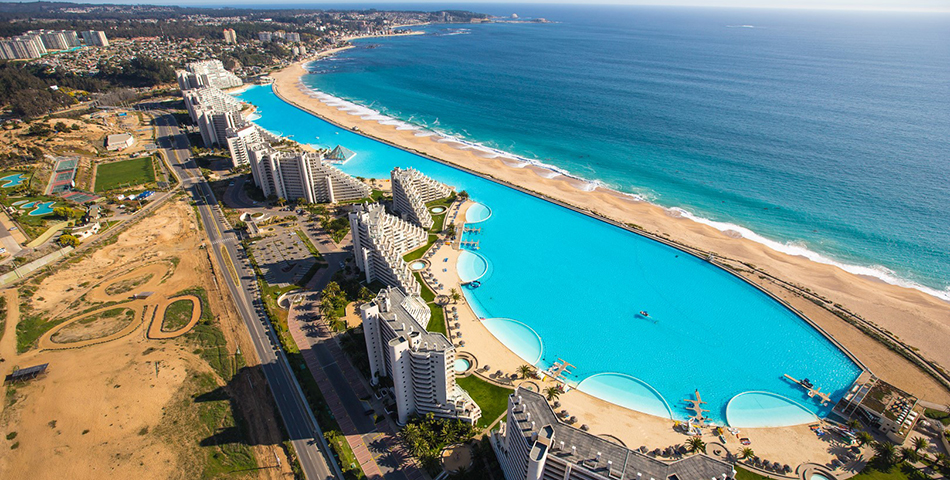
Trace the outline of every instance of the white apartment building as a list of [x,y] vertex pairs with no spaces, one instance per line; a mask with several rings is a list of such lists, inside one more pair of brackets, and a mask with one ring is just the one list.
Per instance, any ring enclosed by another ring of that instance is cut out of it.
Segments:
[[490,440],[506,480],[732,480],[736,474],[733,464],[701,453],[667,461],[630,449],[612,440],[577,429],[562,422],[542,395],[519,387],[509,396],[507,419],[498,432],[493,432]]
[[241,114],[242,102],[214,87],[202,87],[183,91],[183,98],[190,117],[197,123],[204,144],[207,148],[216,145],[227,146],[227,129],[239,129],[247,124]]
[[88,31],[82,31],[81,34],[84,43],[88,46],[96,46],[109,47],[109,41],[104,31],[100,31],[90,30]]
[[399,424],[405,424],[411,415],[424,415],[431,413],[439,417],[459,419],[471,423],[476,423],[481,416],[480,409],[467,392],[456,384],[454,365],[456,354],[455,347],[442,333],[430,333],[424,328],[428,323],[431,313],[425,301],[416,294],[407,295],[398,288],[388,287],[380,292],[374,301],[361,307],[361,312],[372,383],[376,385],[383,376],[392,380]]
[[243,127],[235,129],[228,129],[226,133],[228,147],[231,157],[232,169],[243,165],[248,165],[250,161],[249,153],[251,149],[264,147],[264,141],[258,128],[254,124],[250,124]]
[[66,37],[63,32],[57,31],[41,31],[39,34],[45,47],[49,51],[54,51],[65,50],[69,48]]
[[36,37],[26,35],[0,41],[0,60],[32,59],[37,58],[46,53],[45,48],[40,40]]
[[403,258],[405,254],[426,244],[428,237],[426,230],[387,213],[381,204],[365,204],[349,214],[354,247],[354,253],[357,265],[364,273],[366,282],[370,283],[377,280],[386,285],[396,286],[408,294],[417,294],[422,289]]
[[405,220],[427,229],[431,228],[434,222],[428,209],[426,203],[442,198],[448,197],[452,191],[450,187],[431,178],[412,168],[404,169],[397,167],[391,171],[391,180],[393,196],[393,210]]
[[214,87],[220,89],[236,87],[243,85],[243,81],[225,68],[220,60],[213,59],[199,62],[193,62],[186,64],[185,70],[180,70],[176,72],[178,82],[179,86],[182,91],[204,87]]
[[362,182],[346,174],[324,161],[322,154],[299,151],[280,151],[260,143],[245,143],[254,181],[266,197],[271,195],[288,200],[304,199],[307,203],[333,203],[364,198],[370,196],[371,188]]
[[237,44],[237,38],[235,30],[230,28],[223,29],[223,39],[226,44]]

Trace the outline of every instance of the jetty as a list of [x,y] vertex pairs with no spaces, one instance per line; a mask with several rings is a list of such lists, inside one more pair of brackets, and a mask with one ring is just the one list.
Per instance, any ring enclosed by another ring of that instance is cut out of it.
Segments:
[[479,249],[479,241],[460,241],[460,246],[463,247],[468,247],[477,250]]
[[569,369],[576,366],[567,362],[560,358],[558,358],[558,361],[554,362],[551,367],[547,370],[547,374],[557,381],[566,382],[562,376],[571,373]]
[[685,409],[692,411],[693,413],[690,418],[697,426],[702,427],[707,419],[704,414],[710,410],[704,409],[700,405],[708,403],[701,399],[698,389],[694,393],[695,399],[684,399],[683,401],[690,405]]
[[784,374],[785,378],[807,390],[807,395],[811,398],[819,398],[821,405],[825,405],[831,402],[829,393],[821,392],[821,387],[816,387],[807,380],[809,379],[798,380],[788,374]]
[[466,233],[470,233],[477,234],[481,233],[481,227],[476,228],[474,227],[465,227],[467,228],[463,228],[463,232]]

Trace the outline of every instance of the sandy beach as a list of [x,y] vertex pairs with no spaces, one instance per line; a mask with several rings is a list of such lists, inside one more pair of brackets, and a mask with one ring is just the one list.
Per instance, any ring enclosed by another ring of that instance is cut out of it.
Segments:
[[273,88],[282,99],[319,117],[345,128],[358,128],[365,135],[501,181],[621,223],[639,225],[643,231],[705,251],[715,252],[717,257],[754,265],[759,271],[744,274],[748,278],[801,311],[859,359],[876,375],[929,401],[944,404],[950,399],[947,389],[912,363],[832,313],[794,292],[782,283],[760,278],[762,271],[788,284],[809,289],[884,329],[915,348],[928,359],[943,365],[950,365],[950,351],[944,347],[950,343],[950,303],[919,291],[852,274],[838,267],[775,251],[761,244],[744,238],[736,232],[724,232],[681,216],[669,210],[584,181],[511,159],[491,158],[483,152],[452,142],[441,141],[439,136],[417,136],[418,132],[363,119],[322,102],[300,89],[299,80],[307,71],[298,63],[271,74],[275,81]]

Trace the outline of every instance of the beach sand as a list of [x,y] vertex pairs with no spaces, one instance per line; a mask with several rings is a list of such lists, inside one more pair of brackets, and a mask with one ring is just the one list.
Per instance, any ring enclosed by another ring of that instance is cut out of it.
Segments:
[[[916,348],[927,358],[943,365],[950,365],[950,303],[916,290],[893,285],[851,274],[838,267],[775,251],[761,244],[670,213],[667,209],[531,165],[525,166],[511,159],[489,158],[475,150],[458,148],[458,144],[438,140],[438,136],[416,136],[416,131],[404,130],[349,114],[308,95],[299,88],[299,80],[306,72],[299,62],[273,74],[275,92],[286,101],[319,117],[345,128],[358,127],[363,134],[559,201],[621,223],[639,225],[646,232],[706,251],[716,252],[717,257],[739,260],[784,281],[810,290],[844,307],[899,337],[902,341]],[[776,282],[759,278],[760,274],[752,272],[744,275],[801,311],[851,352],[879,377],[932,402],[943,404],[950,401],[950,393],[939,383],[906,359],[877,342],[837,316]]]

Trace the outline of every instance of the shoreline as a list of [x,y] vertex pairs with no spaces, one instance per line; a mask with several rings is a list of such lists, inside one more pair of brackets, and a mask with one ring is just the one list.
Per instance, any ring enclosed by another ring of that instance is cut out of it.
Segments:
[[[368,113],[341,111],[338,105],[329,105],[300,90],[298,83],[305,70],[301,62],[274,73],[274,92],[284,101],[346,130],[358,125],[361,134],[408,151],[422,155],[463,170],[476,173],[501,183],[515,186],[529,193],[567,205],[577,210],[623,226],[637,225],[650,236],[670,241],[678,248],[717,252],[717,258],[742,259],[736,263],[754,263],[769,276],[779,277],[798,285],[807,285],[821,295],[828,296],[871,319],[885,330],[894,332],[926,352],[938,362],[950,365],[950,355],[939,346],[950,336],[949,307],[943,301],[919,291],[859,277],[835,266],[814,262],[803,257],[784,254],[759,243],[732,235],[707,225],[670,214],[670,210],[601,187],[589,188],[589,182],[561,175],[549,175],[549,171],[534,165],[511,165],[502,158],[489,158],[479,155],[463,142],[442,142],[442,137],[416,136],[416,131],[361,118]],[[451,143],[461,143],[466,149],[455,148]],[[829,332],[829,336],[837,338],[842,332]],[[867,365],[873,371],[881,370],[880,366]],[[827,321],[817,323],[828,329]]]

